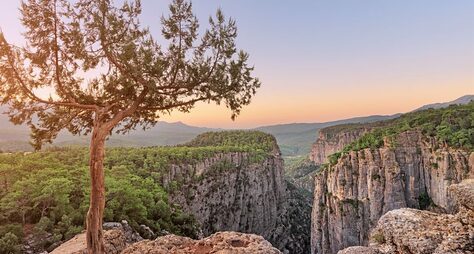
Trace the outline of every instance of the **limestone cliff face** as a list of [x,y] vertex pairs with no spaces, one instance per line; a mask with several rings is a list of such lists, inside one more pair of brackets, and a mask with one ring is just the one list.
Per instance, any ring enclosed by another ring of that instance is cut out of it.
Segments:
[[[273,243],[275,247],[288,253],[309,253],[310,229],[309,223],[311,210],[310,206],[295,214],[291,212],[290,202],[294,202],[294,198],[284,179],[283,162],[279,150],[276,146],[272,153],[263,158],[256,158],[253,154],[242,152],[233,152],[217,154],[196,164],[188,164],[172,165],[168,176],[164,177],[164,186],[171,185],[175,180],[182,183],[171,195],[172,201],[178,204],[187,212],[193,215],[200,224],[203,235],[207,236],[219,231],[234,231],[258,234]],[[308,221],[299,222],[305,215]]]
[[327,162],[327,156],[328,156],[343,149],[347,145],[351,143],[368,131],[368,128],[360,127],[342,131],[334,130],[334,127],[330,127],[325,129],[320,130],[318,139],[313,145],[310,154],[310,159],[317,165],[323,164]]
[[405,207],[414,208],[424,208],[429,205],[438,207],[449,212],[454,211],[456,207],[448,191],[450,185],[474,176],[474,155],[461,150],[455,150],[438,144],[434,139],[425,137],[421,133],[414,131],[400,133],[391,145],[386,139],[384,147],[375,150],[367,149],[351,153],[341,157],[336,165],[331,166],[316,176],[312,217],[311,242],[311,253],[336,253],[340,250],[350,246],[366,245],[369,238],[369,232],[376,224],[379,218],[388,211]]
[[200,223],[204,234],[208,235],[218,231],[227,230],[251,232],[267,236],[275,228],[278,216],[283,211],[286,194],[286,188],[283,178],[283,162],[277,151],[260,162],[253,163],[249,153],[227,153],[219,154],[196,165],[176,165],[172,167],[170,179],[178,179],[184,177],[189,177],[189,173],[194,171],[193,178],[181,187],[179,191],[173,194],[172,199],[183,207],[183,209],[192,213]]

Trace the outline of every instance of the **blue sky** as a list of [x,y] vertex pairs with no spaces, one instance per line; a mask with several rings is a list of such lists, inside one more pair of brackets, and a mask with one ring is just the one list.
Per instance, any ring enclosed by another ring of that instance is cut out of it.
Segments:
[[[249,127],[266,124],[289,122],[318,122],[371,114],[389,114],[408,111],[423,104],[451,100],[466,94],[474,94],[474,0],[386,0],[331,0],[319,1],[222,0],[195,0],[192,4],[201,24],[205,29],[208,17],[220,7],[226,15],[236,19],[239,28],[238,47],[249,52],[257,74],[264,83],[251,105],[243,110],[242,115],[234,122],[230,121],[230,113],[222,107],[200,105],[190,114],[174,114],[163,119],[213,127]],[[0,12],[0,26],[11,42],[23,43],[19,33],[21,27],[17,19],[19,0],[3,0]],[[161,15],[167,12],[168,0],[143,0],[142,23],[150,27],[152,33],[159,37]]]

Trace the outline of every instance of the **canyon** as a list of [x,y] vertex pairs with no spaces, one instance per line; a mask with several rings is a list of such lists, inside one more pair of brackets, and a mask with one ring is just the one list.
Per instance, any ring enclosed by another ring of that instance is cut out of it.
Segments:
[[[204,133],[187,143],[173,147],[113,148],[108,150],[105,165],[108,175],[110,204],[107,208],[107,234],[112,242],[112,252],[138,253],[144,250],[161,253],[160,246],[165,245],[179,253],[194,253],[197,249],[206,251],[232,248],[243,253],[253,253],[259,248],[284,254],[301,253],[325,254],[348,253],[432,253],[425,250],[454,250],[471,251],[472,210],[469,204],[474,173],[474,156],[471,139],[473,114],[472,104],[464,106],[456,106],[441,110],[428,110],[404,115],[399,118],[378,122],[336,125],[321,129],[308,157],[289,172],[275,136],[257,131],[229,131]],[[23,248],[24,254],[76,245],[82,246],[80,234],[70,242],[65,242],[81,230],[82,212],[73,212],[84,207],[86,194],[80,187],[85,180],[82,166],[87,162],[87,150],[79,148],[59,148],[51,151],[18,154],[4,153],[0,156],[1,165],[19,164],[18,169],[5,171],[6,181],[0,184],[3,204],[5,216],[20,219],[14,205],[23,200],[21,190],[9,187],[18,184],[42,184],[42,172],[64,184],[73,203],[64,203],[69,213],[61,214],[61,210],[54,210],[62,220],[54,223],[54,217],[48,220],[34,207],[43,207],[51,203],[22,204],[23,208],[32,210],[23,220],[37,224],[34,230],[42,233],[36,240],[27,235],[28,242],[37,243]],[[134,229],[133,238],[121,236],[123,230],[111,231],[108,226],[125,219],[130,221],[127,232]],[[448,234],[449,238],[431,237],[428,245],[414,241],[427,234]],[[21,223],[10,225],[13,230]],[[35,165],[31,173],[30,164]],[[68,168],[61,168],[67,162]]]
[[283,161],[276,142],[272,151],[264,158],[257,161],[248,153],[221,153],[205,159],[197,164],[190,164],[172,165],[168,174],[164,180],[163,185],[167,186],[173,179],[179,179],[182,183],[180,191],[170,193],[171,200],[180,206],[185,212],[193,215],[198,222],[202,235],[206,236],[221,231],[236,231],[261,235],[279,249],[287,253],[308,253],[309,249],[310,231],[309,224],[311,207],[307,200],[298,194],[298,190],[285,181],[283,175]]

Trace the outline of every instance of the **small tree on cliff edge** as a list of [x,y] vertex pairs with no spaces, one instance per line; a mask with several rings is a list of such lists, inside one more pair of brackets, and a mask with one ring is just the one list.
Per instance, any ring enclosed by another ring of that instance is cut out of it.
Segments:
[[[9,105],[9,114],[11,121],[17,124],[27,123],[31,129],[32,142],[38,150],[44,142],[51,142],[63,128],[74,134],[91,134],[90,156],[91,193],[89,210],[86,219],[88,253],[104,253],[102,225],[105,195],[103,162],[105,153],[105,140],[113,132],[123,134],[137,127],[147,128],[155,124],[159,116],[174,110],[189,112],[198,101],[223,103],[232,110],[232,120],[238,115],[243,105],[248,105],[260,83],[252,74],[253,68],[247,65],[248,55],[242,51],[237,51],[235,44],[237,29],[234,21],[225,19],[221,12],[217,11],[216,18],[209,18],[210,26],[202,35],[198,36],[198,22],[192,11],[191,4],[183,0],[174,0],[170,7],[170,16],[161,18],[163,38],[167,40],[166,46],[160,46],[152,37],[147,29],[140,26],[138,17],[141,12],[140,1],[126,2],[118,8],[111,0],[80,0],[73,4],[66,0],[26,0],[21,5],[22,22],[26,29],[25,36],[27,43],[25,47],[12,46],[0,32],[0,103]],[[45,89],[53,94],[47,98],[37,95],[38,89]]]

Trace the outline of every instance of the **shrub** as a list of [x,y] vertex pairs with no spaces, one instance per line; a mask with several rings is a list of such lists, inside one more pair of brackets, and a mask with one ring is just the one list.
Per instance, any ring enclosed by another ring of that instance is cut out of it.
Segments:
[[10,233],[5,234],[1,239],[0,237],[0,253],[11,254],[21,253],[20,252],[20,240],[15,234],[8,232]]
[[376,241],[379,244],[383,244],[385,243],[385,239],[383,234],[379,232],[375,233],[373,236],[372,234],[372,239]]
[[374,181],[377,181],[381,179],[381,176],[377,173],[375,173],[371,175],[371,179]]
[[12,233],[18,237],[19,239],[23,238],[23,229],[21,224],[19,223],[10,223],[12,224],[1,225],[0,228],[0,238],[8,233]]
[[356,199],[345,199],[341,201],[346,204],[350,204],[354,209],[358,209],[359,205],[359,203],[360,201]]
[[430,196],[425,192],[423,192],[418,198],[419,206],[421,210],[425,210],[433,204],[433,202]]
[[328,156],[329,164],[332,166],[336,165],[339,159],[342,155],[341,151],[336,153],[332,154]]

